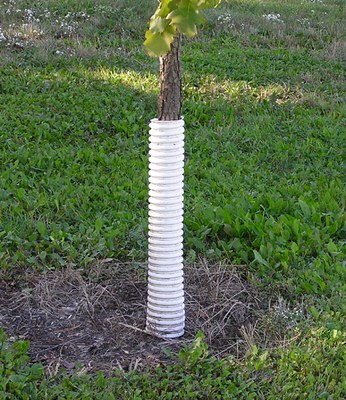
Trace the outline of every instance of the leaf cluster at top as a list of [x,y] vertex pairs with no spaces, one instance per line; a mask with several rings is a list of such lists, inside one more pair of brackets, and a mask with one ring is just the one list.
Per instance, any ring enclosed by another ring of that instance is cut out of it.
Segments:
[[150,19],[149,28],[145,35],[146,39],[144,43],[148,53],[153,56],[161,56],[165,54],[170,50],[170,46],[176,34],[179,32],[193,38],[197,33],[197,26],[204,22],[204,18],[200,13],[201,10],[218,6],[221,0],[159,0],[159,5],[154,14]]

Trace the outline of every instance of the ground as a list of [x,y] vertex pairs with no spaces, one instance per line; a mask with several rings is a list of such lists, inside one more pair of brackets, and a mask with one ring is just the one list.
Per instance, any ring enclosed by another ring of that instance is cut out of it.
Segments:
[[242,356],[247,347],[244,333],[253,327],[259,314],[268,306],[268,302],[258,290],[244,279],[239,268],[216,265],[209,266],[206,262],[186,267],[186,332],[183,338],[175,340],[165,340],[156,338],[145,333],[146,270],[141,266],[131,266],[124,264],[116,264],[110,259],[106,259],[87,273],[80,269],[68,269],[40,272],[28,271],[19,278],[14,273],[2,281],[0,288],[0,322],[12,340],[31,340],[30,355],[33,362],[43,363],[50,374],[56,374],[59,368],[93,371],[102,370],[108,373],[117,368],[129,370],[150,366],[156,366],[169,360],[165,349],[177,350],[184,344],[191,343],[199,330],[203,330],[212,353],[224,356],[230,354]]

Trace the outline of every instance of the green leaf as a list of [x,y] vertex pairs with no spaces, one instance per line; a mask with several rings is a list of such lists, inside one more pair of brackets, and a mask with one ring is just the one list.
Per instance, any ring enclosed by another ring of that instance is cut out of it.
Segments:
[[335,253],[339,252],[338,251],[338,249],[336,245],[331,241],[330,241],[327,246],[328,252],[332,254]]
[[298,254],[299,250],[299,248],[296,242],[292,242],[291,247],[292,252],[294,255]]
[[153,33],[152,31],[148,30],[146,34],[146,40],[144,44],[149,55],[154,56],[161,56],[165,54],[170,50],[170,46],[173,41],[174,37],[174,33],[165,31],[161,33]]
[[305,217],[308,218],[311,216],[311,212],[310,208],[306,202],[300,199],[299,200],[298,202]]
[[10,381],[14,383],[23,383],[27,381],[27,377],[24,375],[10,375],[9,378]]
[[101,230],[103,225],[103,220],[101,218],[97,218],[99,219],[96,219],[95,224],[95,229],[97,233],[98,231],[98,234]]
[[198,10],[193,8],[187,3],[182,6],[168,14],[167,18],[171,19],[172,23],[175,25],[179,32],[183,33],[190,37],[197,35],[197,25],[202,23],[205,19],[200,15]]
[[178,31],[190,37],[197,35],[197,26],[206,20],[200,14],[200,10],[217,6],[221,0],[160,0],[159,5],[150,20],[149,29],[145,34],[146,39],[144,44],[149,55],[154,56],[161,56],[167,53],[170,49],[170,45]]
[[259,252],[255,250],[253,250],[256,261],[257,261],[262,265],[266,266],[266,267],[270,268],[270,266],[268,262],[264,259],[263,258]]
[[178,7],[178,3],[182,0],[160,0],[160,4],[154,14],[154,16],[166,17],[170,12]]
[[162,33],[166,30],[169,24],[169,20],[158,16],[159,17],[152,18],[150,22],[150,30],[153,34]]
[[34,363],[30,368],[30,377],[31,379],[35,378],[35,379],[39,378],[43,375],[44,369],[42,365],[37,363]]
[[233,227],[229,224],[224,224],[224,231],[227,235],[231,236],[233,231],[232,228]]
[[38,221],[36,225],[37,229],[37,230],[41,235],[45,235],[47,232],[46,226],[44,222],[40,221]]
[[237,237],[233,239],[230,244],[231,248],[232,248],[238,252],[242,249],[243,246],[240,240]]

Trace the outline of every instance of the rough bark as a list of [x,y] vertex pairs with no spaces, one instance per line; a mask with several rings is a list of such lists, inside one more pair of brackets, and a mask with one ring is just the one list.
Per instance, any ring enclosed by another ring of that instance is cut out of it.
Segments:
[[181,50],[181,36],[177,35],[171,45],[170,51],[164,56],[160,57],[160,92],[158,102],[158,119],[163,121],[176,120],[180,119],[181,115],[182,101],[182,73]]

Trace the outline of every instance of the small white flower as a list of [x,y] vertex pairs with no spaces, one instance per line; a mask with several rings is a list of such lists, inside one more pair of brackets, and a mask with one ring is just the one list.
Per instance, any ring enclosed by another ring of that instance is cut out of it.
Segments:
[[219,24],[225,28],[231,29],[234,28],[234,24],[232,18],[233,17],[229,14],[228,13],[224,14],[221,14],[218,18],[218,20]]
[[0,27],[0,41],[6,41],[6,38],[4,34],[1,29]]
[[307,27],[311,26],[310,25],[310,21],[306,18],[301,18],[303,19],[297,19],[297,23],[298,21],[302,26]]
[[44,9],[43,15],[45,18],[49,18],[51,16],[51,12],[46,8],[47,9]]
[[285,22],[281,19],[281,15],[279,14],[270,13],[268,14],[263,14],[262,17],[268,21],[272,22],[276,22],[280,23]]
[[63,54],[65,53],[59,50],[56,50],[55,54],[59,56],[65,55]]

